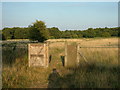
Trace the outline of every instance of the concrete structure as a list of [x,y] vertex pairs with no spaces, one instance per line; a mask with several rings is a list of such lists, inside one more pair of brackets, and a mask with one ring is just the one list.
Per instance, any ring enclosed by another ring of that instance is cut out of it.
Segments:
[[79,49],[77,44],[75,44],[67,43],[66,41],[65,46],[65,67],[73,67],[78,65],[79,64],[79,60],[78,49]]
[[48,59],[48,44],[46,43],[31,43],[33,44],[28,44],[28,49],[29,63],[29,67],[33,66],[37,66],[48,67],[48,62],[49,64]]

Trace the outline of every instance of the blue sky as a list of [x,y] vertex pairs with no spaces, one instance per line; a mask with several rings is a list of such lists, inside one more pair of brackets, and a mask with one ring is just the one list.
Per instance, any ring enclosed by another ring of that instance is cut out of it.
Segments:
[[41,20],[45,22],[48,28],[49,27],[57,27],[61,30],[83,30],[88,28],[107,27],[114,27],[118,26],[118,3],[116,2],[3,2],[2,5],[2,24],[3,28],[6,27],[26,27],[31,24],[37,20]]

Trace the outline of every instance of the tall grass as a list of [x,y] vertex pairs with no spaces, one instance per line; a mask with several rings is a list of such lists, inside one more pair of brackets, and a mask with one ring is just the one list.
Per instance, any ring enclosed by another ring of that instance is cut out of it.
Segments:
[[[28,67],[27,48],[17,48],[14,50],[13,51],[14,48],[2,48],[3,50],[3,71],[2,76],[3,84],[3,88],[47,88],[49,82],[48,78],[53,68],[56,68],[59,73],[61,77],[59,77],[57,83],[52,87],[55,88],[54,86],[57,86],[61,88],[120,88],[118,79],[120,71],[119,72],[118,57],[118,48],[80,48],[80,52],[84,55],[88,62],[86,63],[83,58],[83,57],[79,56],[80,60],[79,66],[72,68],[65,68],[62,64],[62,62],[60,56],[64,56],[65,52],[64,51],[64,41],[62,42],[56,42],[49,44],[49,54],[52,55],[52,58],[48,68],[36,67]],[[108,39],[101,39],[89,40],[83,39],[81,43],[81,41],[77,41],[78,44],[79,42],[81,46],[99,46],[97,45],[104,46],[108,46],[109,44],[109,42],[111,42],[110,44],[115,46],[118,45],[118,39],[116,38],[112,38]],[[12,45],[10,46],[16,46],[16,44]]]

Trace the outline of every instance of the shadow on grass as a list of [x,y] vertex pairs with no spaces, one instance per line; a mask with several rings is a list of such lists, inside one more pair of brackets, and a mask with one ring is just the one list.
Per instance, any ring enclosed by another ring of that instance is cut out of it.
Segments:
[[58,88],[120,88],[118,78],[120,71],[119,72],[119,67],[117,66],[105,66],[93,64],[87,65],[81,65],[83,64],[79,65],[78,67],[74,68],[67,68],[73,73],[68,73],[68,74],[58,78],[56,84],[55,82],[52,88],[55,88],[56,85]]
[[2,62],[5,66],[6,65],[12,66],[16,61],[16,59],[19,59],[17,58],[21,59],[25,57],[26,56],[27,56],[28,51],[27,47],[22,46],[21,48],[21,46],[17,46],[17,44],[11,43],[13,44],[9,43],[11,44],[6,44],[2,46]]
[[61,60],[63,66],[65,66],[65,56],[60,56]]
[[59,80],[61,76],[60,75],[55,68],[54,68],[52,72],[49,76],[48,79],[49,83],[48,84],[48,88],[59,88],[59,84],[58,80]]

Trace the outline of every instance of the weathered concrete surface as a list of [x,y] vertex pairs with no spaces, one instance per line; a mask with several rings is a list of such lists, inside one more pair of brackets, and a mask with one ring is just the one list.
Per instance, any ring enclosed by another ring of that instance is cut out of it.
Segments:
[[28,47],[29,52],[28,50],[29,56],[29,67],[32,66],[39,66],[48,67],[48,46],[45,42],[44,44],[42,43],[33,43],[35,44],[29,44]]
[[65,66],[68,67],[72,67],[77,66],[77,64],[79,63],[78,59],[79,61],[77,51],[78,47],[77,44],[70,44],[66,43],[65,48]]

